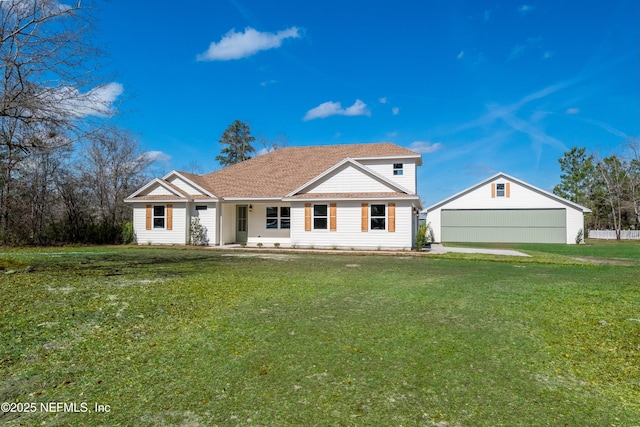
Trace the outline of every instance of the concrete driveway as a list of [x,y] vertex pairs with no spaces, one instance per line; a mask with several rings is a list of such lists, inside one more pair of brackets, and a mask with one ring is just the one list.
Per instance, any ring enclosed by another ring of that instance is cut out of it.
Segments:
[[515,256],[529,257],[530,255],[517,251],[513,250],[488,249],[480,248],[468,248],[450,247],[446,247],[441,244],[432,244],[430,253],[435,254],[440,254],[449,252],[466,253],[471,253],[490,254],[494,255]]

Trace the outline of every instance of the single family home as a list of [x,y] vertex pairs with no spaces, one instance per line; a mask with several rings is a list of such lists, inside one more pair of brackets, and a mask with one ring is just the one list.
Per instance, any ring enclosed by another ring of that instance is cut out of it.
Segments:
[[425,209],[426,219],[433,230],[436,242],[509,242],[552,243],[575,244],[578,236],[584,236],[584,213],[592,212],[588,208],[562,198],[501,172]]
[[292,247],[392,249],[411,249],[415,238],[421,206],[417,190],[416,168],[421,165],[421,154],[391,143],[286,147],[204,175],[173,171],[161,178],[155,178],[124,200],[133,206],[133,221],[135,238],[138,244],[189,244],[191,237],[192,222],[199,222],[205,232],[204,239],[207,245],[239,244]]

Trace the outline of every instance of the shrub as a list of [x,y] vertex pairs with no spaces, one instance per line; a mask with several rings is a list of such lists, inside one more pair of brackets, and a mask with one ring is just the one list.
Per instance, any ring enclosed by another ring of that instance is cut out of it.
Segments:
[[125,244],[129,244],[133,242],[134,240],[134,234],[133,223],[130,221],[128,221],[123,223],[122,228],[122,243]]
[[279,242],[275,242],[274,245],[274,247],[278,248],[280,247],[280,243]]
[[206,227],[201,224],[199,217],[192,217],[190,225],[190,243],[193,245],[199,245],[199,246],[208,244],[207,231]]
[[426,244],[428,243],[427,232],[427,225],[423,224],[418,227],[417,233],[415,239],[415,248],[417,251],[421,251]]
[[576,244],[583,244],[585,243],[584,238],[584,232],[582,228],[580,229],[579,229],[575,239]]
[[435,242],[435,236],[433,228],[429,225],[431,224],[429,223],[426,225],[427,229],[427,243],[431,243]]
[[263,246],[263,244],[264,243],[261,242],[257,243],[257,246],[260,248],[264,247]]

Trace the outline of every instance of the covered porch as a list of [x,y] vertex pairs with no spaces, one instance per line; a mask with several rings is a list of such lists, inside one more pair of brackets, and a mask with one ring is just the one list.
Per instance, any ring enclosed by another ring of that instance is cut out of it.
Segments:
[[251,246],[257,246],[261,244],[268,248],[276,246],[289,247],[291,243],[290,233],[291,225],[291,207],[289,203],[284,203],[280,200],[264,200],[246,199],[244,200],[222,200],[219,212],[218,222],[220,231],[217,245],[222,246],[230,244],[237,244]]

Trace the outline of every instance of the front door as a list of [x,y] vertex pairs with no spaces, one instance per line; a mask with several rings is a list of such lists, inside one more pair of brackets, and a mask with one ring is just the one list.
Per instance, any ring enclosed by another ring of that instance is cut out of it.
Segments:
[[248,209],[247,205],[237,205],[236,210],[236,239],[235,239],[237,243],[247,243],[248,233]]

